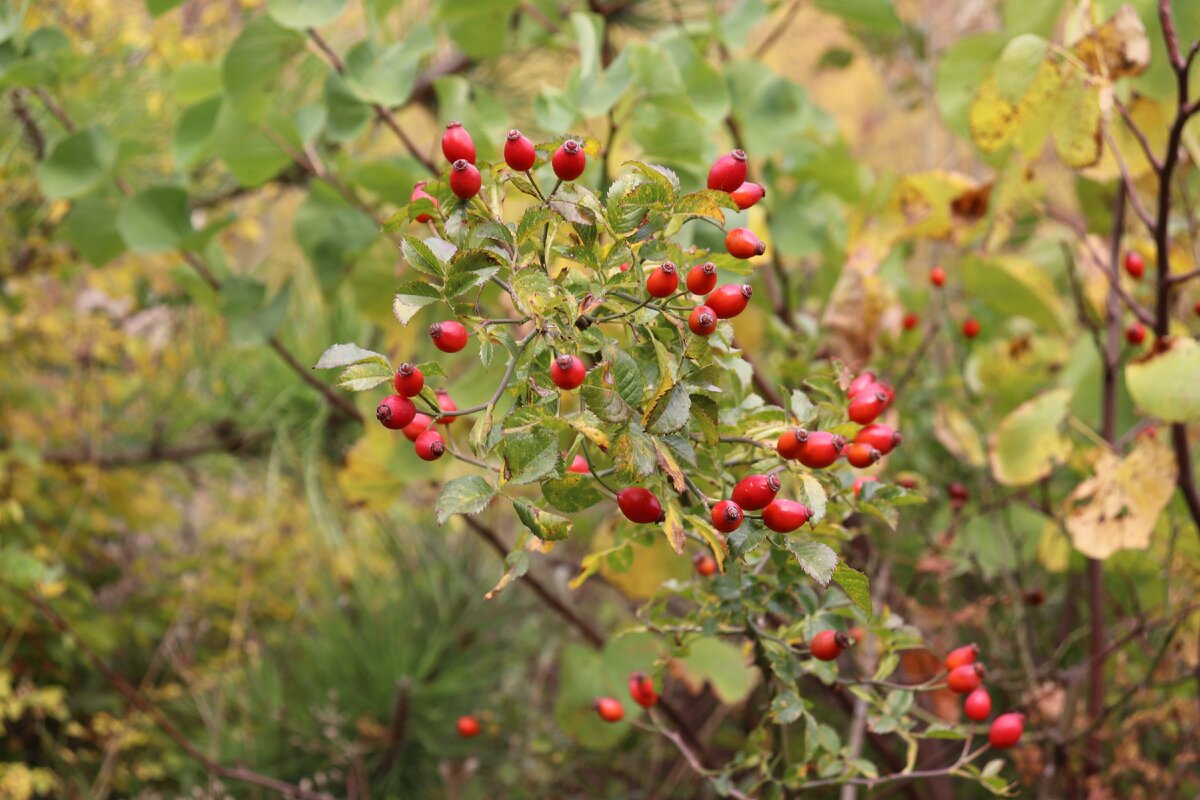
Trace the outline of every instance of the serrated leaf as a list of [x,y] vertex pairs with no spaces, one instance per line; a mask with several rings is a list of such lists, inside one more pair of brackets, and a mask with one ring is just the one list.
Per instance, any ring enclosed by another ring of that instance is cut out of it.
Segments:
[[776,694],[772,700],[769,709],[772,720],[778,725],[789,725],[800,719],[806,707],[804,701],[794,692],[790,690],[785,690]]
[[346,368],[339,376],[337,382],[337,387],[356,392],[366,391],[392,379],[393,373],[389,366],[383,365],[374,360],[363,363],[356,364]]
[[822,520],[825,516],[827,507],[827,494],[822,484],[808,472],[800,474],[802,502],[811,510],[811,517],[814,522]]
[[542,495],[550,505],[561,511],[568,513],[576,513],[591,507],[604,500],[605,496],[598,488],[594,479],[589,476],[571,473],[564,477],[544,481],[541,485]]
[[352,343],[334,344],[326,350],[313,368],[318,369],[327,369],[350,366],[364,362],[372,361],[380,364],[390,369],[390,363],[386,356],[376,352],[364,349]]
[[873,613],[868,577],[862,573],[849,567],[842,561],[832,573],[832,580],[838,584],[854,604],[865,613],[869,620]]
[[727,535],[727,540],[731,557],[740,559],[765,541],[767,529],[746,519],[739,528]]
[[684,546],[686,542],[686,534],[683,524],[683,517],[682,512],[677,503],[672,501],[667,503],[665,517],[662,523],[663,532],[669,544],[677,555],[682,555]]
[[737,210],[737,206],[727,193],[707,189],[696,192],[683,195],[676,200],[673,210],[676,215],[681,215],[688,219],[701,217],[713,220],[724,227],[725,221],[725,209]]
[[608,341],[603,349],[605,360],[609,365],[614,382],[614,387],[628,405],[632,408],[638,407],[642,401],[645,389],[645,378],[636,360],[626,352]]
[[792,391],[789,406],[792,415],[798,423],[802,425],[811,421],[816,418],[817,412],[817,407],[802,390],[796,389]]
[[1055,105],[1051,129],[1051,136],[1055,149],[1063,163],[1075,169],[1082,169],[1093,165],[1100,161],[1103,150],[1101,88],[1099,81],[1090,80],[1073,71],[1063,80]]
[[406,325],[421,309],[441,299],[438,290],[426,282],[410,281],[401,283],[394,296],[392,308],[394,316],[402,325]]
[[720,570],[724,572],[724,565],[728,552],[728,546],[721,534],[716,531],[708,520],[695,515],[689,514],[684,517],[685,522],[689,524],[695,533],[705,539]]
[[514,508],[520,520],[534,535],[543,540],[550,541],[556,541],[566,539],[571,532],[572,524],[570,520],[557,514],[542,509],[523,499],[516,499],[514,503]]
[[496,494],[494,487],[481,476],[472,475],[451,480],[443,486],[435,502],[436,519],[439,525],[445,524],[449,517],[458,513],[473,515],[483,510]]
[[504,458],[508,476],[505,483],[520,485],[535,482],[559,470],[562,458],[558,445],[558,436],[552,429],[541,427],[514,433],[507,433],[505,439]]
[[656,452],[652,438],[639,430],[631,428],[618,435],[612,450],[614,464],[618,471],[628,478],[635,479],[651,475],[657,464]]
[[586,410],[584,410],[567,420],[568,424],[590,441],[606,451],[610,448],[610,438],[603,428],[601,420],[594,414]]
[[513,294],[518,309],[524,314],[542,316],[550,312],[561,302],[555,286],[546,274],[537,269],[529,268],[517,272],[512,281]]
[[687,387],[682,383],[677,383],[648,410],[646,417],[647,427],[651,432],[661,434],[672,433],[681,429],[686,425],[690,418],[691,400]]
[[400,247],[402,255],[409,266],[418,271],[428,275],[440,278],[445,274],[445,264],[433,251],[427,242],[412,236],[407,236],[401,242]]
[[827,586],[839,562],[838,556],[829,546],[819,542],[811,541],[799,541],[793,537],[787,537],[784,541],[785,546],[795,557],[801,568],[812,578],[822,586]]
[[670,450],[659,439],[655,438],[653,443],[657,456],[657,460],[660,467],[667,475],[676,491],[683,494],[687,489],[687,484],[682,470]]
[[451,299],[485,283],[500,270],[498,256],[490,251],[481,249],[459,250],[455,255],[446,274],[445,284],[443,292],[446,299]]
[[581,390],[581,396],[587,409],[604,422],[619,423],[629,419],[631,412],[630,408],[615,388],[611,365],[607,362],[589,371]]
[[539,205],[528,207],[522,215],[517,231],[517,242],[522,244],[532,237],[539,236],[547,223],[554,219],[554,213],[544,206]]

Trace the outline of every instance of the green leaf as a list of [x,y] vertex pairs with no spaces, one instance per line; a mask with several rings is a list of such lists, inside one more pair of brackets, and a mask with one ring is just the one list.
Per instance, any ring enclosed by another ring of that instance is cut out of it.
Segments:
[[992,308],[1004,315],[1023,317],[1052,332],[1067,331],[1067,309],[1052,280],[1043,268],[1031,261],[1017,257],[1006,256],[986,260],[973,257],[963,260],[961,272],[964,288]]
[[1156,343],[1151,352],[1130,361],[1125,368],[1125,377],[1130,394],[1138,407],[1147,414],[1169,422],[1183,423],[1200,421],[1200,344],[1188,337],[1165,337]]
[[339,375],[336,385],[340,388],[356,392],[366,391],[393,379],[393,373],[390,368],[373,361],[349,366]]
[[304,48],[304,37],[277,24],[270,16],[264,14],[256,17],[246,24],[226,54],[222,66],[222,81],[226,95],[230,98],[236,111],[248,120],[257,121],[262,119],[273,102],[277,102],[277,82],[286,63]]
[[816,0],[816,6],[822,10],[838,16],[870,33],[885,35],[894,35],[902,32],[902,25],[890,0]]
[[700,638],[690,643],[687,652],[676,660],[676,664],[698,684],[709,683],[720,700],[728,706],[736,705],[747,697],[758,681],[759,675],[758,670],[749,666],[742,649],[734,644],[715,638]]
[[46,158],[38,167],[38,174],[43,195],[49,200],[78,197],[88,192],[104,179],[115,163],[117,151],[115,143],[106,131],[99,127],[91,127],[77,132],[57,142]]
[[596,697],[606,695],[615,698],[625,706],[626,713],[631,713],[635,707],[628,696],[625,684],[628,678],[628,672],[621,674],[607,665],[603,654],[581,644],[568,644],[563,649],[559,661],[557,694],[554,710],[554,721],[558,728],[575,742],[594,750],[609,750],[629,734],[629,725],[610,724],[600,720],[593,707]]
[[832,575],[832,579],[839,585],[853,603],[866,614],[868,620],[872,615],[872,601],[867,576],[860,572],[849,567],[843,562],[838,564]]
[[363,101],[390,107],[403,104],[410,95],[422,56],[431,50],[435,40],[424,25],[419,25],[409,36],[406,42],[394,44],[384,48],[370,40],[359,43],[346,56],[346,85],[353,94]]
[[439,525],[443,524],[454,514],[463,514],[474,515],[483,510],[496,494],[494,487],[481,476],[472,475],[451,480],[444,485],[435,502],[436,519]]
[[400,247],[403,257],[410,267],[422,273],[441,278],[445,273],[445,264],[425,241],[412,236],[406,236],[401,242]]
[[525,484],[535,482],[552,473],[560,470],[562,458],[559,449],[557,432],[548,427],[540,427],[506,435],[504,449],[504,458],[508,476],[506,483],[515,484]]
[[362,348],[352,343],[336,344],[327,349],[313,368],[318,369],[327,369],[343,367],[366,362],[375,362],[386,367],[390,370],[390,363],[387,357],[379,353]]
[[322,289],[327,290],[336,285],[361,253],[376,240],[378,232],[374,221],[358,209],[331,194],[313,191],[309,195],[305,202],[296,212],[293,225],[294,235],[298,244],[311,264]]
[[651,475],[657,467],[657,455],[653,439],[641,431],[632,427],[618,436],[611,452],[615,466],[619,474],[631,480]]
[[187,195],[183,189],[167,186],[149,188],[126,199],[118,215],[117,228],[129,249],[139,252],[162,252],[180,249],[193,233]]
[[691,400],[687,387],[682,383],[676,383],[665,395],[661,396],[648,413],[646,420],[649,430],[654,433],[663,434],[672,433],[681,429],[685,426],[690,418]]
[[804,572],[816,581],[822,586],[827,586],[839,562],[837,554],[827,545],[813,541],[799,541],[793,537],[786,537],[784,543],[787,549],[794,555]]
[[236,345],[263,344],[278,328],[284,320],[290,298],[290,282],[278,291],[273,299],[268,302],[266,296],[266,286],[260,282],[239,276],[228,279],[222,285],[220,294],[222,311],[230,324],[230,340]]
[[554,285],[546,274],[537,269],[524,269],[515,275],[512,282],[514,297],[518,310],[525,314],[542,316],[556,308],[561,301]]
[[499,257],[491,251],[483,249],[459,250],[453,258],[445,280],[444,295],[448,300],[484,284],[499,271]]
[[570,520],[557,514],[542,509],[523,499],[515,499],[514,508],[520,520],[534,535],[543,540],[550,541],[559,541],[567,538],[571,532],[572,524]]
[[26,590],[32,589],[38,581],[42,580],[46,573],[46,565],[29,552],[11,544],[0,550],[0,573],[4,576],[5,582],[19,589]]
[[798,423],[803,425],[811,421],[816,418],[817,408],[802,390],[796,389],[791,392],[790,407],[791,413]]
[[212,155],[214,149],[212,144],[223,100],[219,97],[213,97],[203,101],[187,109],[181,114],[172,144],[172,158],[177,167],[183,169],[191,169]]
[[611,365],[606,363],[597,368],[589,370],[580,391],[586,408],[602,421],[613,423],[627,422],[631,414],[630,408],[613,386]]
[[566,513],[577,513],[604,501],[605,496],[597,487],[594,479],[589,476],[569,473],[565,478],[547,480],[542,483],[541,490],[544,498],[554,507]]
[[993,473],[1000,483],[1010,486],[1027,485],[1048,476],[1055,466],[1064,462],[1071,451],[1071,442],[1059,430],[1068,412],[1072,393],[1070,389],[1059,389],[1046,392],[1022,404],[1002,420],[993,435],[988,449]]
[[[969,109],[980,87],[1009,39],[1002,31],[968,36],[952,44],[939,61],[936,74],[935,97],[940,112],[948,127],[960,136],[966,138],[970,136]],[[1054,5],[1041,0],[1033,1],[1045,6]]]
[[369,125],[373,115],[370,105],[361,101],[352,93],[343,77],[335,71],[331,71],[327,77],[324,87],[323,97],[326,114],[325,134],[335,142],[347,142],[359,136]]
[[400,284],[393,299],[393,314],[402,325],[407,325],[412,318],[425,306],[441,300],[438,290],[426,282],[420,281],[408,281]]
[[159,17],[176,7],[182,4],[185,0],[146,0],[146,4],[147,10],[152,17]]
[[334,20],[344,9],[349,0],[268,0],[268,13],[280,24],[288,28],[301,31],[307,28],[320,26]]
[[113,192],[81,197],[72,203],[71,209],[60,228],[60,235],[86,260],[95,266],[102,266],[125,252],[125,244],[115,224],[122,200]]
[[772,699],[769,709],[772,720],[778,725],[789,725],[800,719],[806,707],[804,700],[792,690],[786,689],[777,693]]
[[1046,57],[1048,42],[1040,36],[1033,34],[1022,34],[1011,40],[1004,48],[994,68],[996,86],[1002,96],[1013,104],[1019,102],[1033,83]]

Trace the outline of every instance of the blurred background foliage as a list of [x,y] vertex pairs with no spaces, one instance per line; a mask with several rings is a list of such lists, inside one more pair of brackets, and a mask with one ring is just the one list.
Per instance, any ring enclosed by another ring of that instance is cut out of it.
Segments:
[[[629,157],[665,164],[695,187],[716,154],[743,143],[768,190],[766,203],[735,217],[764,232],[775,265],[755,278],[757,314],[738,318],[737,341],[781,387],[800,385],[818,356],[905,374],[904,448],[878,470],[884,480],[910,477],[932,502],[854,530],[881,607],[918,628],[934,653],[978,637],[1003,693],[1050,733],[1018,753],[1016,781],[1043,796],[1182,797],[1196,794],[1197,540],[1181,499],[1144,484],[1129,491],[1149,506],[1135,548],[1109,546],[1104,525],[1066,525],[1065,497],[1098,468],[1102,364],[1077,314],[1103,311],[1107,280],[1086,254],[1107,251],[1117,159],[1079,153],[1098,138],[1099,83],[1040,80],[1042,64],[1122,5],[1031,0],[662,0],[551,3],[545,0],[9,0],[0,7],[0,171],[5,193],[0,231],[0,578],[0,797],[269,794],[213,777],[94,667],[89,651],[146,694],[208,757],[339,796],[454,797],[698,797],[714,790],[683,766],[670,742],[598,724],[584,704],[647,660],[668,659],[673,686],[716,751],[739,751],[759,723],[743,707],[760,678],[741,649],[710,636],[685,649],[672,636],[620,635],[599,651],[520,585],[483,600],[504,569],[493,547],[460,517],[439,528],[430,512],[439,483],[472,471],[461,463],[424,464],[378,425],[361,425],[314,387],[309,367],[330,342],[352,341],[395,356],[430,350],[418,327],[397,327],[387,304],[404,264],[378,224],[408,201],[447,119],[463,120],[486,161],[497,158],[505,130],[587,133],[607,146],[582,180],[603,186]],[[623,631],[641,601],[702,606],[706,590],[659,536],[598,563],[598,577],[569,587],[583,558],[614,543],[613,515],[603,508],[581,515],[571,542],[532,554],[531,576],[600,631]],[[1108,662],[1113,711],[1100,720],[1102,764],[1080,767],[1086,639],[1085,554],[1107,557],[1104,608],[1119,646]],[[1176,91],[1149,0],[1136,0],[1150,57],[1117,88],[1160,148]],[[441,359],[461,406],[486,401],[502,368],[469,352]],[[1142,476],[1168,475],[1170,454],[1130,433],[1144,419],[1121,378],[1118,429]],[[1196,269],[1193,209],[1182,203],[1171,240],[1178,275]],[[1155,180],[1127,130],[1113,133],[1146,197]],[[1197,195],[1198,129],[1185,130],[1189,166],[1177,175],[1182,197]],[[1194,336],[1195,284],[1178,292],[1173,331]],[[1200,4],[1174,3],[1181,41],[1200,38]],[[520,526],[508,513],[481,515],[503,553]],[[481,716],[484,735],[460,741],[452,721],[467,711]],[[901,325],[909,310],[942,333],[931,345]],[[1173,396],[1193,397],[1200,375],[1186,358]],[[970,789],[936,782],[911,797],[968,797]],[[50,604],[76,635],[49,625],[28,594]],[[912,649],[901,672],[920,680],[931,658]],[[1152,255],[1150,236],[1130,225],[1125,246]],[[985,332],[968,344],[954,333],[968,314]],[[930,289],[927,268],[946,265],[949,291]],[[304,29],[312,26],[344,66],[343,76]],[[823,698],[830,726],[844,727],[841,701]],[[970,487],[965,508],[945,495],[952,481]],[[958,709],[934,697],[930,712],[954,720]]]

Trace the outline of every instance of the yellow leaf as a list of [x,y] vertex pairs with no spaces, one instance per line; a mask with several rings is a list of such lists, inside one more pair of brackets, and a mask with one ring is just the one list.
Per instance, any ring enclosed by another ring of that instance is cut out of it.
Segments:
[[[1161,153],[1165,149],[1169,126],[1164,108],[1160,102],[1144,97],[1137,97],[1128,106],[1129,117],[1142,133],[1155,153]],[[1108,133],[1124,161],[1129,172],[1135,180],[1151,174],[1152,167],[1139,142],[1130,129],[1123,116],[1109,114]],[[1107,141],[1102,141],[1100,160],[1083,173],[1089,178],[1101,182],[1106,182],[1120,177],[1120,168]]]
[[662,528],[668,542],[677,555],[682,555],[684,544],[686,540],[686,534],[682,522],[682,511],[676,503],[668,501],[665,518],[662,523]]
[[1056,464],[1062,464],[1070,450],[1070,440],[1060,434],[1059,429],[1067,412],[1072,392],[1066,388],[1046,392],[1020,405],[1002,420],[991,438],[989,453],[993,474],[1000,483],[1009,486],[1027,485],[1049,475]]
[[1076,487],[1066,503],[1066,527],[1075,548],[1088,557],[1103,559],[1122,549],[1144,549],[1149,546],[1152,532],[1162,510],[1169,501],[1175,488],[1176,466],[1170,448],[1157,435],[1141,436],[1134,449],[1123,459],[1109,452],[1102,453],[1095,465],[1094,474]]
[[979,149],[986,153],[994,152],[1010,142],[1017,127],[1018,117],[1017,106],[1007,100],[1000,94],[994,76],[989,76],[981,85],[977,94],[969,109],[968,122],[972,138]]
[[1089,80],[1073,70],[1064,80],[1055,105],[1051,133],[1056,151],[1064,163],[1073,168],[1079,169],[1094,165],[1100,160],[1102,140],[1101,126],[1102,120],[1102,98],[1100,85]]
[[947,404],[939,404],[935,410],[935,437],[950,453],[974,467],[982,467],[986,461],[984,449],[978,432],[962,412]]
[[1151,56],[1151,46],[1146,30],[1136,10],[1130,4],[1124,4],[1109,20],[1074,44],[1072,52],[1094,74],[1105,77],[1110,81],[1121,77],[1141,74],[1149,64]]

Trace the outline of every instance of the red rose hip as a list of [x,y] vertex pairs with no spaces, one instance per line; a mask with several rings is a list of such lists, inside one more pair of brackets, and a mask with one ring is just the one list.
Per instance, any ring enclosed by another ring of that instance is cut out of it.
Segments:
[[606,722],[614,723],[620,721],[623,717],[624,712],[621,703],[615,699],[610,697],[601,697],[596,700],[593,706],[600,718]]
[[698,574],[704,577],[710,577],[717,572],[718,567],[716,562],[711,555],[703,554],[705,555],[698,555],[694,560],[694,566]]
[[720,532],[729,533],[740,527],[744,517],[742,508],[735,502],[731,500],[722,500],[713,506],[711,513],[711,519],[714,527]]
[[642,487],[628,487],[616,493],[618,506],[626,518],[635,523],[654,523],[662,521],[665,517],[660,501],[653,493]]
[[710,294],[705,303],[715,311],[719,319],[729,319],[737,316],[745,310],[752,295],[753,291],[751,286],[747,284],[740,285],[728,284],[719,287]]
[[989,730],[989,744],[996,749],[1007,749],[1017,744],[1023,734],[1024,726],[1024,715],[1019,713],[1008,713],[998,716],[992,723]]
[[432,425],[432,418],[425,414],[417,412],[410,423],[402,430],[405,437],[411,441],[415,442],[418,436]]
[[810,643],[810,650],[814,658],[824,661],[835,661],[843,651],[850,646],[851,642],[845,634],[839,631],[826,630],[820,632],[814,636]]
[[457,321],[451,320],[432,324],[428,330],[429,335],[437,348],[443,352],[452,353],[458,352],[465,348],[468,340],[468,335],[465,327]]
[[931,284],[936,287],[941,287],[944,285],[946,274],[943,268],[939,266],[935,266],[931,268],[929,275]]
[[1142,344],[1146,337],[1146,328],[1140,323],[1135,322],[1130,324],[1125,330],[1125,337],[1128,344],[1132,346],[1137,346]]
[[581,454],[576,454],[567,469],[568,472],[585,475],[590,473],[590,467],[586,458]]
[[962,323],[962,332],[964,336],[969,339],[975,338],[981,331],[981,325],[979,321],[973,317],[969,317]]
[[[445,389],[438,389],[435,393],[440,408],[443,413],[448,413],[457,412],[458,408],[456,404]],[[440,424],[449,425],[453,423],[458,415],[452,416],[443,416],[439,421]]]
[[773,474],[757,474],[748,476],[737,483],[731,494],[731,498],[741,509],[753,511],[763,509],[774,500],[781,486],[778,476]]
[[774,532],[788,533],[797,529],[807,522],[811,515],[810,509],[802,503],[785,499],[776,499],[764,508],[762,512],[762,520],[765,526]]
[[550,373],[552,381],[562,390],[572,390],[580,386],[585,380],[587,370],[581,359],[576,356],[568,354],[560,354],[552,363]]
[[479,734],[480,730],[480,724],[473,716],[465,715],[458,718],[456,722],[456,729],[459,735],[464,738],[471,738]]
[[965,716],[969,719],[976,722],[982,722],[990,716],[992,703],[990,696],[985,688],[979,687],[971,692],[965,699],[963,708]]
[[745,210],[753,206],[766,195],[765,188],[759,184],[746,181],[737,189],[730,193],[732,198],[740,210]]
[[960,666],[967,665],[975,663],[979,653],[979,647],[976,643],[971,643],[954,649],[948,654],[944,662],[947,669],[952,670]]
[[986,671],[982,665],[977,663],[972,663],[956,667],[949,672],[946,679],[948,688],[955,693],[967,694],[980,687]]
[[464,160],[471,164],[475,164],[476,156],[476,151],[471,137],[460,122],[452,121],[447,124],[442,139],[441,146],[443,154],[448,162],[453,163],[459,160]]
[[776,449],[779,456],[786,459],[794,459],[798,458],[808,437],[808,432],[802,428],[791,428],[784,431],[777,440]]
[[711,167],[707,180],[707,189],[717,190],[729,193],[736,191],[745,182],[747,174],[747,157],[744,151],[737,149],[718,158]]
[[552,156],[552,168],[556,176],[563,181],[573,181],[583,174],[586,164],[586,154],[581,143],[573,139],[567,139]]
[[694,266],[689,272],[686,279],[686,285],[689,292],[698,295],[706,295],[714,289],[718,278],[716,265],[711,262],[707,262]]
[[504,158],[507,165],[515,171],[524,172],[532,168],[536,160],[536,153],[534,145],[531,140],[521,134],[519,130],[513,129],[508,132],[504,148]]
[[405,362],[398,367],[393,380],[394,387],[399,394],[410,398],[419,394],[424,386],[424,378],[422,373],[413,363]]
[[386,396],[376,409],[376,416],[378,420],[384,427],[394,430],[402,430],[412,422],[416,414],[416,408],[410,399],[397,394]]
[[873,465],[882,457],[880,451],[866,442],[853,442],[843,449],[843,454],[848,462],[853,466],[860,469],[864,469]]
[[468,200],[477,195],[480,190],[482,181],[479,171],[473,164],[462,158],[453,163],[450,174],[449,183],[451,189],[456,196],[463,200]]
[[864,426],[871,423],[888,407],[888,397],[886,393],[877,387],[871,387],[870,389],[858,392],[850,401],[847,412],[849,419]]
[[728,254],[740,259],[747,259],[763,255],[766,250],[766,245],[758,238],[754,232],[747,228],[736,228],[729,231],[726,236],[725,242]]
[[661,298],[669,297],[676,291],[679,281],[678,273],[675,264],[668,261],[651,271],[646,279],[646,290],[652,297]]
[[[435,207],[438,205],[436,198],[428,194],[423,188],[427,185],[427,181],[420,181],[415,184],[410,197],[410,203],[420,199],[426,199],[431,200]],[[432,219],[432,215],[428,213],[421,213],[414,220],[419,223],[424,223],[428,222]]]
[[695,335],[707,337],[715,331],[718,323],[716,312],[710,307],[706,305],[702,305],[695,308],[691,313],[688,320],[689,328]]
[[655,705],[658,699],[658,695],[654,688],[653,679],[644,672],[633,672],[629,680],[629,690],[632,699],[644,708],[649,708]]
[[432,430],[426,430],[418,435],[415,441],[415,450],[419,458],[426,461],[434,461],[440,458],[446,451],[445,443],[441,434]]
[[1124,261],[1124,267],[1127,273],[1135,279],[1139,279],[1143,276],[1145,269],[1145,261],[1142,255],[1136,251],[1130,251],[1125,254]]
[[846,443],[843,437],[822,431],[809,432],[797,459],[804,465],[814,469],[826,468],[836,462],[844,448]]
[[883,455],[887,455],[902,442],[901,434],[886,424],[880,423],[871,423],[862,428],[855,437],[854,441],[869,444],[874,447]]

